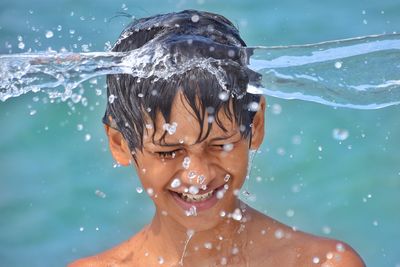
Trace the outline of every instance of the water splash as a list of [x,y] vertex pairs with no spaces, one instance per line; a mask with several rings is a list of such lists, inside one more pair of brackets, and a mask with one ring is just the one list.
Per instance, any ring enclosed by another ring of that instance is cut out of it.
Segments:
[[250,67],[263,75],[262,84],[264,88],[253,88],[252,92],[259,93],[286,99],[297,99],[315,102],[336,107],[344,107],[358,109],[376,109],[398,104],[400,103],[400,34],[386,34],[333,41],[304,45],[269,47],[259,47],[254,49],[254,53],[250,60]]
[[182,254],[181,253],[181,257],[179,263],[180,266],[184,266],[184,259],[186,252],[188,244],[192,237],[194,236],[195,232],[194,230],[190,229],[188,229],[187,232],[187,238],[186,238]]
[[[400,34],[386,34],[304,45],[268,47],[249,47],[245,48],[221,46],[219,48],[240,56],[250,69],[262,74],[261,87],[250,83],[247,92],[267,95],[285,99],[296,99],[315,102],[330,106],[360,109],[375,109],[400,104]],[[235,63],[228,58],[227,60],[211,58],[204,59],[185,57],[172,52],[173,48],[150,42],[147,46],[128,52],[57,53],[52,52],[0,55],[0,100],[3,101],[30,92],[45,92],[52,98],[60,98],[64,101],[71,97],[73,89],[83,82],[94,77],[109,74],[130,74],[140,77],[156,77],[156,79],[166,79],[194,68],[206,69],[217,78],[224,89],[225,84],[224,71],[218,66]],[[213,44],[198,41],[190,43],[194,47],[209,47]]]

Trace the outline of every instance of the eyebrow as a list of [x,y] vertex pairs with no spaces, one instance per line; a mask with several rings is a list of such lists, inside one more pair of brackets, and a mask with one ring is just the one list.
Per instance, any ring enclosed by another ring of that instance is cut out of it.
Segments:
[[[184,145],[181,143],[160,143],[162,142],[153,143],[153,142],[149,144],[151,144],[159,146],[168,147],[176,147]],[[222,140],[226,140],[236,135],[238,133],[236,132],[232,134],[227,136],[216,137],[211,139],[210,142],[220,141]]]

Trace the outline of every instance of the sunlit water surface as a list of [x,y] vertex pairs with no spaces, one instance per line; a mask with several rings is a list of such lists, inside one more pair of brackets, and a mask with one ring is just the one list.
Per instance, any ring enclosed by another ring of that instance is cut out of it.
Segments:
[[[3,126],[0,144],[1,177],[0,182],[0,266],[61,266],[74,259],[104,250],[128,238],[150,220],[153,210],[150,200],[140,189],[139,182],[130,168],[120,168],[114,164],[109,153],[100,121],[105,105],[104,78],[84,77],[87,81],[75,88],[65,101],[42,93],[29,93],[0,103],[0,120]],[[337,108],[303,101],[287,101],[269,97],[267,115],[267,131],[265,143],[255,156],[251,177],[246,187],[251,194],[246,199],[249,204],[286,223],[316,234],[341,239],[351,244],[361,255],[369,266],[400,266],[400,217],[395,206],[400,200],[400,157],[398,153],[400,130],[399,105],[376,110],[361,110]],[[126,11],[141,16],[185,8],[200,8],[222,13],[237,23],[249,45],[262,45],[266,46],[321,42],[327,40],[393,32],[400,21],[397,17],[400,7],[395,2],[385,1],[378,4],[359,2],[331,4],[327,6],[316,2],[293,3],[282,1],[266,4],[261,1],[237,2],[227,7],[216,1],[199,1],[195,4],[168,2],[146,3],[99,3],[97,7],[46,3],[41,6],[15,1],[0,6],[3,12],[0,16],[0,54],[43,51],[50,46],[54,51],[86,52],[107,50],[128,19],[119,18],[109,21],[110,17],[118,11]],[[320,78],[333,85],[349,66],[343,58],[332,58],[316,77],[310,76],[294,77],[305,73],[295,61],[285,61],[285,65],[292,64],[294,69],[286,68],[282,73],[266,72],[285,84],[298,86],[299,78],[308,85],[322,84],[312,82]],[[377,60],[372,67],[368,65],[365,70],[374,69],[370,77],[379,77],[384,69],[391,78],[380,81],[379,85],[393,86],[389,81],[398,79],[395,60],[389,62]],[[384,99],[385,103],[396,103],[399,93],[395,91],[392,96]],[[295,58],[297,50],[286,50],[285,55]],[[280,97],[291,98],[286,92],[278,91]],[[303,9],[310,10],[308,17],[301,14]],[[361,104],[370,108],[372,102],[366,103],[361,100]],[[364,71],[358,78],[366,80]],[[346,81],[359,82],[351,77]],[[15,17],[22,18],[16,24]],[[271,65],[280,63],[270,60]],[[266,88],[273,89],[270,83]]]

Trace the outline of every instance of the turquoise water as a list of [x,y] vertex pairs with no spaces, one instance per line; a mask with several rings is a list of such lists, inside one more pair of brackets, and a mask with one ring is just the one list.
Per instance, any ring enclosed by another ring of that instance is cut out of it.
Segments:
[[[126,239],[141,228],[152,216],[153,208],[149,199],[134,189],[140,185],[131,168],[115,168],[108,150],[100,121],[105,105],[104,94],[97,96],[94,89],[103,89],[103,79],[98,79],[97,84],[88,82],[79,90],[84,90],[87,100],[74,105],[63,103],[53,103],[44,95],[29,94],[0,103],[0,121],[2,129],[0,144],[0,266],[62,266],[74,259],[101,251]],[[256,158],[248,188],[256,197],[249,200],[251,205],[284,222],[310,232],[344,240],[353,246],[365,260],[368,266],[387,266],[398,267],[400,263],[400,217],[397,206],[400,201],[400,133],[399,106],[371,111],[337,109],[303,101],[285,101],[268,97],[267,128],[265,143]],[[121,10],[139,17],[186,8],[198,8],[224,14],[238,25],[244,38],[249,45],[283,45],[308,43],[397,31],[400,20],[400,4],[395,1],[339,1],[327,3],[320,1],[231,1],[229,5],[219,1],[199,1],[100,1],[90,4],[68,1],[55,3],[51,1],[0,3],[0,54],[26,52],[30,47],[34,50],[46,50],[49,46],[58,52],[62,47],[78,52],[84,50],[101,51],[116,38],[128,20],[123,18],[108,19]],[[341,142],[331,136],[336,129],[344,129],[350,136]],[[20,34],[25,45],[23,49],[18,48]],[[51,30],[54,36],[46,39],[46,32]]]

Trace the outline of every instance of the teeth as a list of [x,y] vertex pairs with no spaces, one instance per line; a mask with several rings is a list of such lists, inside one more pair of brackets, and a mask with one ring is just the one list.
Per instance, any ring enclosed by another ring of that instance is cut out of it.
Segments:
[[197,202],[202,201],[211,197],[213,193],[213,190],[201,195],[197,194],[193,194],[183,193],[180,194],[181,198],[188,202]]

